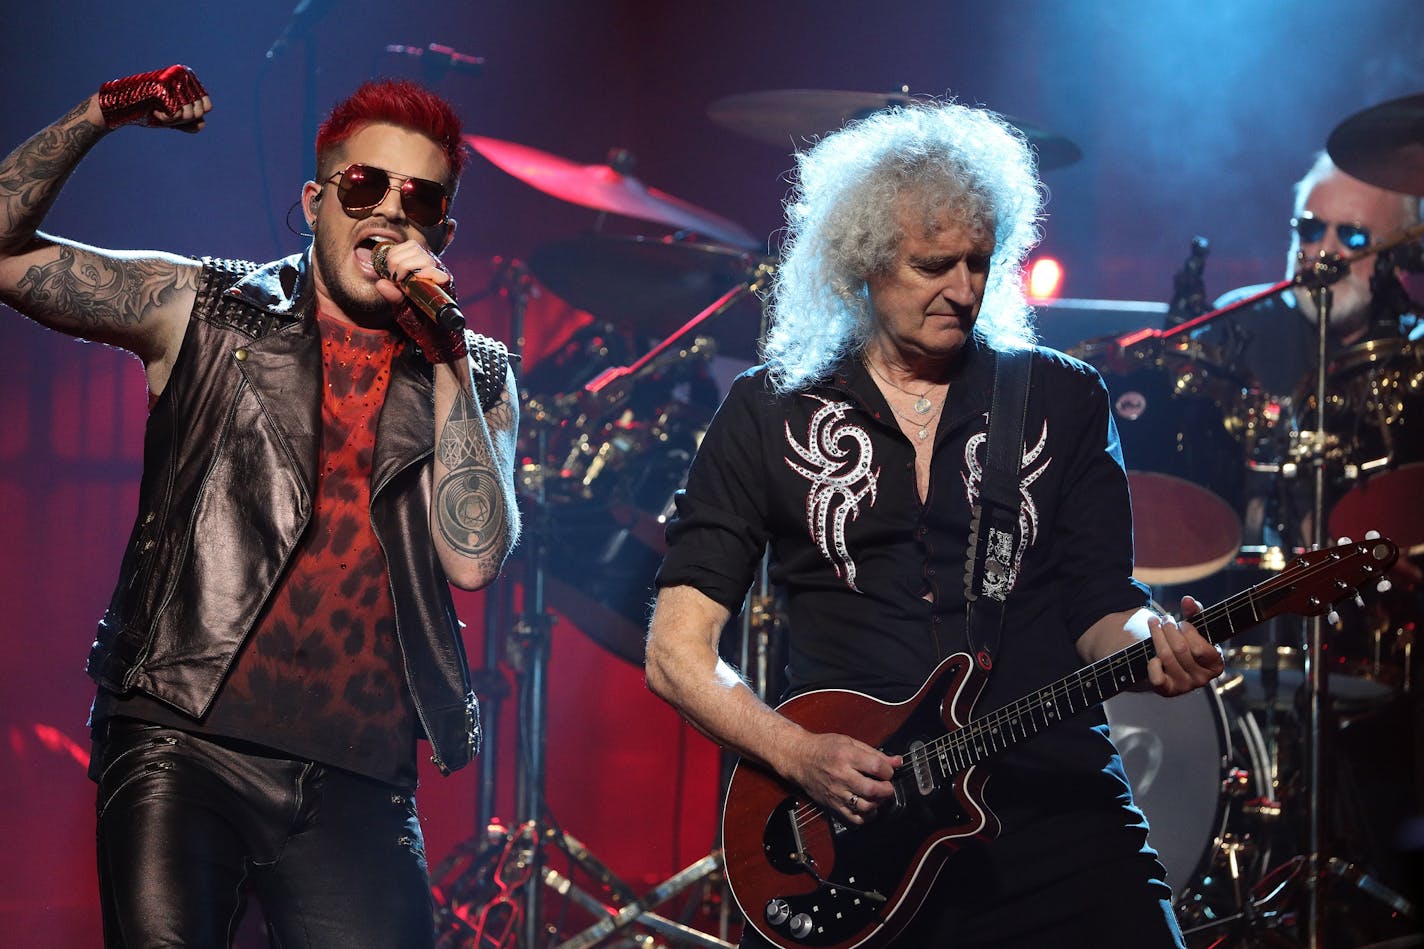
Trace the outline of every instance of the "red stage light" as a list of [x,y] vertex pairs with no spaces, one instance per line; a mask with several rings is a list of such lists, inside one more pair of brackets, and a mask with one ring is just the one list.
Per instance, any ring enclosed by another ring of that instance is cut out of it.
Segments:
[[1062,266],[1057,260],[1050,257],[1043,257],[1033,261],[1029,269],[1027,293],[1030,298],[1040,300],[1056,299],[1060,295],[1064,273]]

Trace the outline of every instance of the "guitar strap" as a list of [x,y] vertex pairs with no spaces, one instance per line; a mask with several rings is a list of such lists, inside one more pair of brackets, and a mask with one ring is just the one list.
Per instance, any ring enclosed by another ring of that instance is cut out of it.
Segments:
[[1018,529],[1020,506],[1019,478],[1032,354],[1032,349],[1013,349],[997,352],[993,394],[986,441],[984,473],[972,514],[965,575],[967,640],[976,662],[986,672],[990,670],[1002,636],[1006,600],[1014,585],[1022,538]]

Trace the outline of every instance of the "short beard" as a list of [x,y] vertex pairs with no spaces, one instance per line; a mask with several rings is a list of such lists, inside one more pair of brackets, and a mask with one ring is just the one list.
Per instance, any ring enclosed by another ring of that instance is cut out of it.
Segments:
[[328,295],[332,301],[346,317],[359,326],[372,329],[388,329],[395,326],[396,307],[375,292],[373,287],[369,288],[375,299],[364,299],[356,296],[344,281],[345,272],[332,249],[318,239],[313,242],[313,253]]

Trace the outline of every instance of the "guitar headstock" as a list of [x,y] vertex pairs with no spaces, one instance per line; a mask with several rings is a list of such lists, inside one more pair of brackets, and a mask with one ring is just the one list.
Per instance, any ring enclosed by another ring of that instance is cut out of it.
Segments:
[[1312,616],[1326,613],[1334,604],[1358,594],[1361,589],[1374,587],[1384,582],[1386,573],[1400,555],[1397,545],[1384,537],[1374,537],[1358,542],[1345,540],[1331,547],[1303,553],[1286,566],[1280,575],[1254,587],[1253,604],[1262,619],[1285,613]]

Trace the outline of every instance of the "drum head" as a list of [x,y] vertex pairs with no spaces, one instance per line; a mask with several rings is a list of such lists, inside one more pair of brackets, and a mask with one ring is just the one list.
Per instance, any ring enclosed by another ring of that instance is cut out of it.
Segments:
[[1167,870],[1167,881],[1176,898],[1199,876],[1225,825],[1226,809],[1222,794],[1222,781],[1227,758],[1228,737],[1221,702],[1213,689],[1207,688],[1168,700],[1154,693],[1124,692],[1105,703],[1111,737],[1118,748],[1133,790],[1134,799],[1149,821],[1149,839]]
[[1240,551],[1242,534],[1241,523],[1235,511],[1226,501],[1202,486],[1170,475],[1129,470],[1134,532],[1134,577],[1152,586],[1187,583],[1212,575],[1232,561]]
[[1406,556],[1424,553],[1424,469],[1424,463],[1413,463],[1376,475],[1355,485],[1335,504],[1329,516],[1328,525],[1332,537],[1362,539],[1369,530],[1376,530],[1394,540]]

